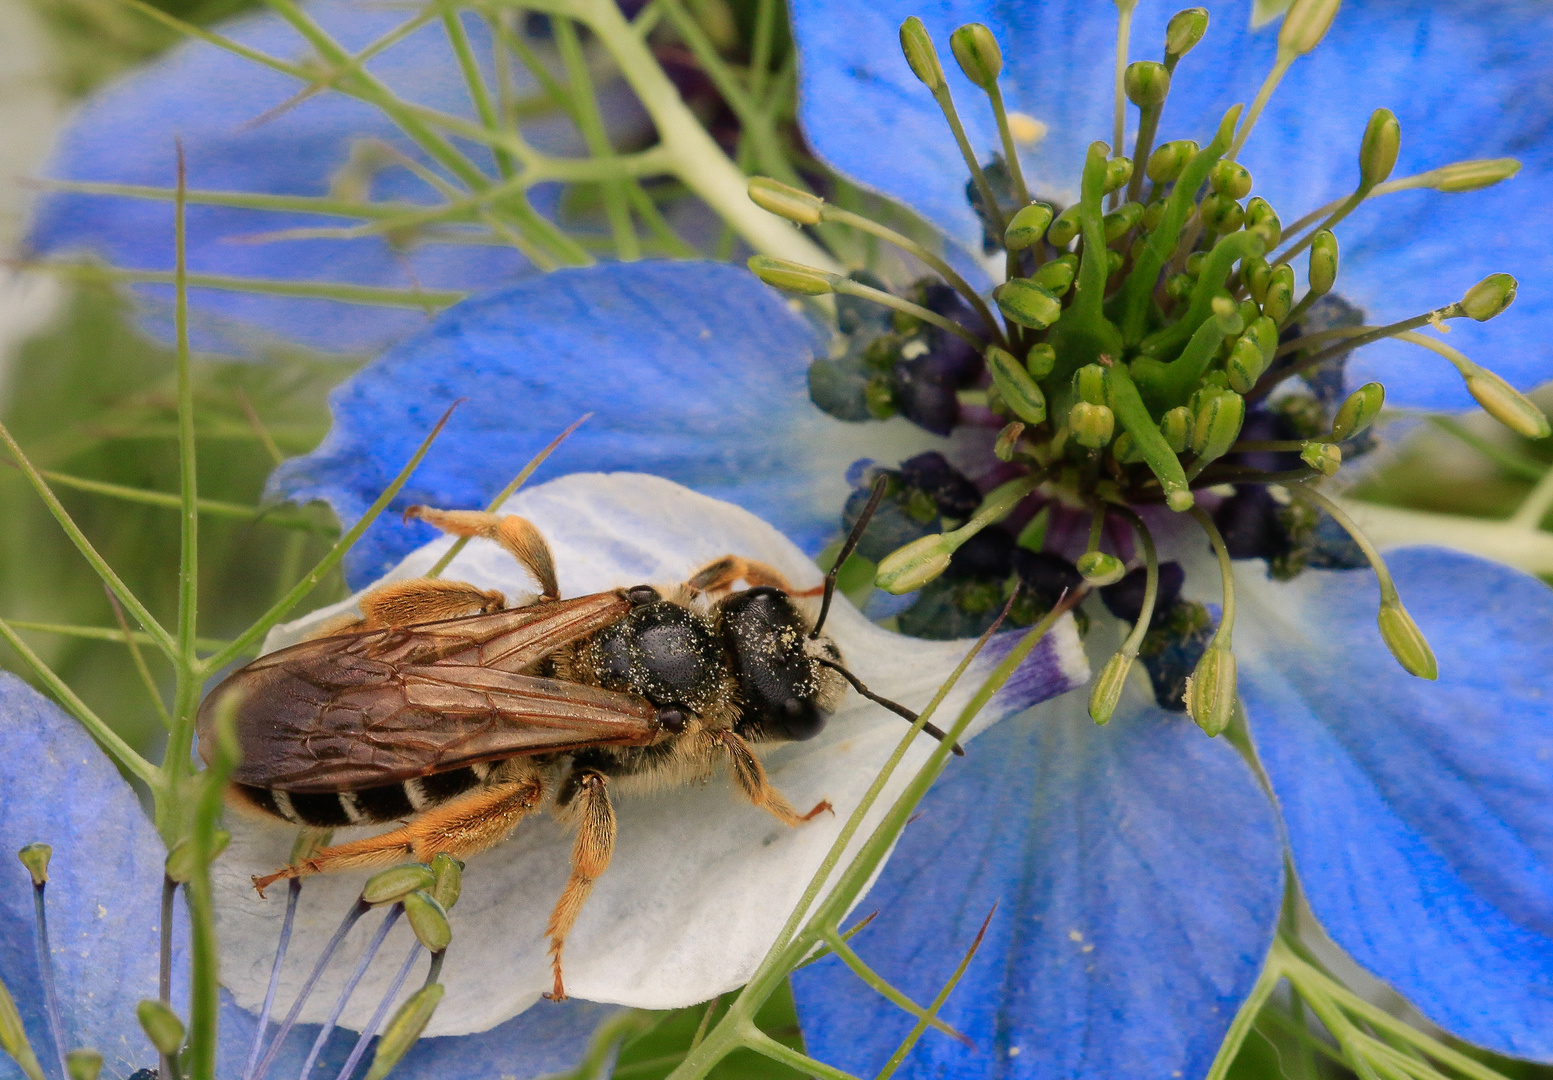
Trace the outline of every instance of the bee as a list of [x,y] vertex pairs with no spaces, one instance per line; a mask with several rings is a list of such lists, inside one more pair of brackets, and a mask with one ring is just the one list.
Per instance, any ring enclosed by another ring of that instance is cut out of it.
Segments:
[[[425,578],[387,584],[361,596],[361,618],[328,624],[310,639],[262,657],[224,680],[201,705],[198,722],[201,756],[212,757],[215,719],[228,698],[242,755],[226,794],[236,808],[312,829],[402,823],[386,832],[321,849],[254,882],[259,891],[278,880],[448,854],[463,858],[499,844],[529,814],[545,809],[575,830],[570,876],[547,924],[554,1000],[565,999],[562,963],[565,941],[596,881],[610,863],[616,830],[612,796],[702,782],[724,767],[748,802],[795,827],[830,809],[825,801],[800,814],[770,782],[754,748],[814,737],[843,698],[848,686],[914,722],[916,714],[867,690],[845,667],[836,643],[823,632],[839,569],[868,521],[862,517],[821,588],[798,592],[771,566],[732,555],[715,560],[675,586],[638,585],[562,600],[550,546],[523,517],[413,507],[405,513],[454,535],[492,539],[515,558],[541,587],[531,604],[507,608],[504,596],[466,583]],[[799,602],[821,595],[817,617]]]

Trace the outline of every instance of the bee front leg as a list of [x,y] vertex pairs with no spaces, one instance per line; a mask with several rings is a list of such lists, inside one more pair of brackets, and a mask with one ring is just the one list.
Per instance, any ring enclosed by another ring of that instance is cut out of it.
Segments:
[[781,572],[768,564],[734,555],[727,555],[708,564],[691,577],[686,583],[692,589],[713,594],[729,590],[736,581],[743,580],[751,587],[770,586],[794,596],[818,596],[823,590],[823,586],[808,590],[799,590],[790,584]]
[[616,822],[608,793],[606,776],[590,770],[573,775],[570,783],[575,786],[562,811],[563,815],[577,820],[578,830],[571,858],[572,874],[550,917],[546,932],[551,939],[550,954],[554,978],[553,990],[544,996],[556,1001],[566,1000],[562,971],[562,956],[566,939],[593,887],[595,881],[607,868],[611,859],[616,835]]
[[834,810],[828,800],[823,800],[805,814],[800,815],[785,797],[770,783],[763,766],[744,739],[732,730],[723,729],[708,734],[728,756],[735,780],[751,803],[771,814],[786,825],[795,826],[810,821],[821,813]]
[[376,836],[320,849],[310,857],[268,875],[254,877],[254,885],[261,895],[268,886],[279,880],[343,870],[384,866],[408,859],[426,862],[440,852],[463,858],[487,849],[504,840],[519,821],[543,801],[544,786],[540,777],[529,775],[497,782],[426,811],[399,828]]

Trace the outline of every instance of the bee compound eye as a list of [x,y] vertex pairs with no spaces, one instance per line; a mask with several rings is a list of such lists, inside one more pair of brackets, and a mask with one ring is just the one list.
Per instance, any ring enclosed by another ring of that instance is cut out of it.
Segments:
[[638,607],[644,606],[661,600],[661,596],[654,587],[647,585],[637,585],[626,590],[625,596],[632,605]]
[[688,715],[683,708],[671,705],[658,708],[657,722],[661,729],[671,734],[678,734],[684,731],[688,723]]

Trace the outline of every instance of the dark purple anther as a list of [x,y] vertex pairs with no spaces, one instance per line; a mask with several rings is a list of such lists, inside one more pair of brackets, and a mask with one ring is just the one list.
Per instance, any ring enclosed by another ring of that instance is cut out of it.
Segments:
[[901,462],[900,473],[902,482],[927,494],[944,517],[955,520],[962,520],[970,517],[981,503],[981,493],[974,483],[950,464],[943,454],[932,450]]
[[1264,486],[1245,485],[1237,488],[1236,495],[1222,503],[1214,515],[1215,522],[1223,537],[1231,559],[1278,558],[1289,551],[1289,539],[1279,518],[1281,506]]
[[960,409],[957,397],[958,381],[953,378],[946,378],[936,363],[934,354],[928,353],[910,360],[902,360],[895,363],[891,378],[891,389],[893,400],[902,415],[926,430],[939,435],[949,436],[959,419]]
[[1037,598],[1047,605],[1054,605],[1064,592],[1076,589],[1082,582],[1082,576],[1072,562],[1059,555],[1047,552],[1034,552],[1020,547],[1013,554],[1013,565],[1025,587]]
[[[1147,577],[1146,567],[1138,567],[1116,582],[1099,590],[1102,600],[1107,608],[1115,617],[1128,623],[1135,623],[1141,614],[1145,596]],[[1157,596],[1150,623],[1150,629],[1159,626],[1165,619],[1179,597],[1184,581],[1184,571],[1180,564],[1174,561],[1160,563]]]
[[950,563],[943,576],[950,580],[963,580],[974,579],[999,581],[1008,577],[1012,570],[1015,542],[1013,535],[1000,526],[990,526],[974,535],[952,554]]

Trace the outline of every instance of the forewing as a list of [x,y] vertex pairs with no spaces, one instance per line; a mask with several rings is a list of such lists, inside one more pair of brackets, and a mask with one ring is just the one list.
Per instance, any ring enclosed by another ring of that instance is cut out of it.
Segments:
[[414,627],[316,639],[273,653],[236,672],[206,698],[199,715],[201,754],[207,757],[216,704],[233,693],[240,696],[235,720],[243,757],[234,777],[237,782],[292,791],[347,790],[402,780],[477,761],[517,755],[564,751],[590,745],[647,743],[656,732],[655,709],[637,697],[520,673],[563,645],[613,623],[630,608],[615,592],[602,594]]

